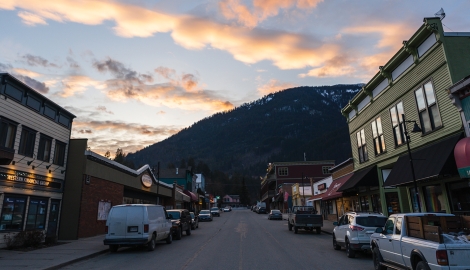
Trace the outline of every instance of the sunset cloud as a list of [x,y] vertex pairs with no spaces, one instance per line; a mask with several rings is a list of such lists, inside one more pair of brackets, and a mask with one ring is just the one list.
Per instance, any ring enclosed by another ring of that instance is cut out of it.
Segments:
[[263,96],[268,94],[278,92],[278,91],[294,87],[298,86],[295,84],[286,82],[282,82],[275,79],[270,79],[269,82],[261,86],[257,89],[259,93]]
[[26,61],[29,66],[33,66],[52,67],[59,67],[55,64],[50,62],[46,59],[43,58],[39,56],[35,56],[30,54],[27,54],[22,57],[22,58],[26,60]]
[[83,75],[72,75],[67,77],[60,82],[62,87],[60,91],[55,94],[61,97],[64,98],[82,94],[87,90],[91,88],[98,89],[104,89],[105,85],[102,82],[95,80]]

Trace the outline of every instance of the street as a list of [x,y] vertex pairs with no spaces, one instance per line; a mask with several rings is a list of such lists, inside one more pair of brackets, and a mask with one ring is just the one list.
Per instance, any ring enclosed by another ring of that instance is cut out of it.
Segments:
[[149,253],[144,247],[126,248],[120,248],[117,253],[106,253],[91,259],[67,266],[63,269],[212,269],[373,269],[371,255],[359,253],[355,259],[347,258],[344,250],[335,251],[332,246],[332,236],[324,233],[320,235],[300,230],[298,235],[292,231],[288,231],[286,220],[268,220],[266,214],[257,214],[247,209],[237,210],[230,212],[221,213],[221,217],[215,217],[213,222],[201,222],[198,229],[192,231],[190,236],[184,235],[181,240],[175,240],[169,245],[164,242],[159,242],[155,251]]

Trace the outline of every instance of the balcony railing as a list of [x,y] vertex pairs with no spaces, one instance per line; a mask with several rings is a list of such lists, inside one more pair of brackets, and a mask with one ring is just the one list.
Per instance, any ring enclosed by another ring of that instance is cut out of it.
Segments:
[[270,190],[266,192],[263,195],[261,200],[263,201],[267,199],[275,196],[275,192],[274,190]]

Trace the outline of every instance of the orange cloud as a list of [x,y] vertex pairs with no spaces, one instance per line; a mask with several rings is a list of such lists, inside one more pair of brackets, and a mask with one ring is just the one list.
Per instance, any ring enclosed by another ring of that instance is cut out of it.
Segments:
[[292,83],[282,82],[279,81],[275,79],[271,79],[269,82],[261,86],[257,89],[260,94],[264,96],[265,95],[272,93],[278,92],[278,91],[294,87],[298,86],[297,85]]
[[55,94],[59,96],[65,98],[76,95],[81,94],[90,88],[102,89],[106,86],[104,84],[98,81],[92,79],[86,76],[78,75],[73,75],[66,78],[61,81],[62,86],[61,90]]

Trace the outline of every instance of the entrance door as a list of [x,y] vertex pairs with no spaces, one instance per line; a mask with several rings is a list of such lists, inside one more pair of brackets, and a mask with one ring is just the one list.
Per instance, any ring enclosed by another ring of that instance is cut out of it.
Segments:
[[55,236],[57,232],[58,219],[59,217],[60,200],[52,199],[51,202],[49,217],[47,231],[47,236]]

